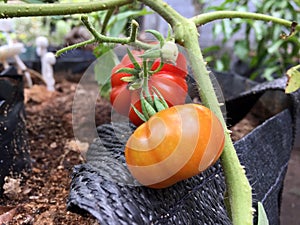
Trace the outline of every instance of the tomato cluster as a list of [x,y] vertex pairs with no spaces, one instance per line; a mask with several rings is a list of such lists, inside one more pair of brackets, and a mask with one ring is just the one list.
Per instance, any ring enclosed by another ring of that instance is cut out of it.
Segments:
[[153,188],[164,188],[195,175],[206,169],[217,161],[223,150],[225,137],[222,125],[214,113],[207,108],[198,104],[184,104],[187,96],[187,85],[186,81],[187,69],[186,61],[183,55],[179,54],[175,64],[161,63],[160,59],[155,60],[151,66],[150,71],[156,71],[145,77],[147,80],[147,89],[149,90],[150,102],[155,99],[155,91],[163,98],[164,105],[170,107],[155,111],[153,115],[147,116],[148,121],[144,123],[135,111],[143,112],[143,107],[145,108],[145,99],[143,96],[144,91],[142,87],[130,90],[130,83],[123,80],[130,80],[135,77],[127,71],[135,71],[129,69],[135,69],[145,61],[137,57],[142,52],[134,51],[130,56],[126,55],[122,60],[120,64],[113,68],[111,80],[112,89],[110,97],[111,103],[114,109],[119,113],[128,116],[133,123],[138,126],[127,142],[125,149],[125,157],[128,168],[132,175],[143,185]]

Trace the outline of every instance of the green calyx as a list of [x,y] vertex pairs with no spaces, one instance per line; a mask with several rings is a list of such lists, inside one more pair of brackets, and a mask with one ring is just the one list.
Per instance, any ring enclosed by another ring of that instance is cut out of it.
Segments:
[[[161,94],[155,87],[151,87],[151,94],[149,89],[148,84],[149,77],[158,72],[162,69],[165,63],[170,63],[175,64],[179,53],[178,48],[174,41],[171,28],[170,28],[166,40],[158,31],[152,30],[148,30],[145,32],[152,34],[156,39],[159,43],[152,48],[146,51],[142,54],[138,56],[143,60],[142,63],[138,62],[135,57],[129,49],[127,49],[127,53],[130,60],[134,68],[123,68],[119,69],[116,73],[125,73],[130,75],[128,76],[122,77],[121,80],[128,83],[128,90],[134,91],[140,89],[140,94],[141,112],[132,104],[131,107],[142,121],[146,121],[152,116],[158,112],[167,108],[168,108],[168,105],[164,98]],[[155,69],[151,70],[153,63],[156,59],[160,59],[159,64]]]
[[148,50],[143,54],[140,57],[144,59],[154,59],[161,58],[161,62],[163,62],[175,64],[176,61],[179,53],[178,48],[174,41],[174,39],[172,36],[172,31],[169,27],[168,36],[166,39],[162,36],[162,34],[155,30],[147,30],[146,32],[151,34],[159,41],[159,45],[156,47]]
[[151,96],[149,91],[142,90],[140,94],[140,98],[142,111],[141,113],[134,105],[131,105],[131,106],[140,119],[145,122],[146,121],[150,119],[150,117],[151,117],[158,112],[168,108],[169,107],[167,103],[159,91],[154,87],[152,87],[152,96]]
[[[115,72],[117,73],[124,73],[132,75],[120,78],[123,82],[128,82],[128,90],[136,90],[142,87],[144,82],[152,75],[160,71],[163,67],[164,63],[170,63],[175,64],[179,53],[177,45],[174,42],[174,40],[171,27],[169,27],[168,35],[166,39],[164,38],[162,34],[155,30],[147,30],[146,32],[151,34],[155,37],[159,44],[150,49],[146,51],[142,54],[138,56],[143,60],[142,65],[137,61],[135,57],[129,49],[127,49],[127,54],[134,68],[130,68],[124,67]],[[156,59],[160,59],[160,63],[158,67],[153,70],[150,69]]]

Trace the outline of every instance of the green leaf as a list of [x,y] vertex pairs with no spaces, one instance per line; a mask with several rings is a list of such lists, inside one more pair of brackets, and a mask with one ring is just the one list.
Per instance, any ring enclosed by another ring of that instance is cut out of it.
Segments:
[[117,17],[118,20],[127,19],[130,17],[134,17],[143,16],[148,14],[152,14],[154,12],[149,11],[148,12],[146,8],[145,8],[141,10],[131,10],[118,13],[115,17]]
[[108,51],[108,52],[104,54],[96,60],[94,71],[95,69],[95,78],[99,85],[103,85],[111,81],[110,80],[110,79],[112,68],[118,64],[119,62],[117,57],[113,51]]
[[263,206],[261,202],[258,202],[258,225],[269,225],[269,222],[265,211]]
[[161,111],[165,109],[166,109],[163,104],[155,93],[154,92],[153,97],[154,105],[157,112]]
[[152,34],[160,43],[160,47],[163,47],[165,40],[163,36],[159,31],[153,30],[147,30],[144,32]]
[[112,16],[109,22],[109,23],[108,27],[110,36],[115,36],[115,37],[122,33],[122,32],[125,28],[126,25],[130,18],[134,17],[135,18],[141,16],[148,15],[146,14],[150,14],[153,12],[148,11],[145,8],[141,10],[132,10],[121,12],[116,15]]
[[143,54],[138,56],[141,58],[146,59],[156,59],[160,57],[161,57],[161,49],[151,49],[147,51]]
[[97,58],[98,58],[103,55],[107,52],[112,50],[113,49],[115,45],[114,44],[100,43],[99,45],[94,48],[93,53]]
[[[213,36],[215,39],[220,36],[220,35],[222,32],[222,23],[216,23],[213,28]],[[223,43],[227,41],[225,39],[224,37]]]
[[126,25],[128,21],[127,19],[116,19],[116,20],[113,25],[110,29],[109,32],[110,36],[114,36],[115,37],[119,36],[125,28]]
[[288,81],[287,86],[285,92],[287,93],[291,93],[298,90],[300,87],[300,65],[298,65],[291,68],[287,71]]
[[225,69],[224,70],[225,67],[224,62],[223,64],[222,60],[218,60],[220,59],[216,60],[215,65],[215,69],[218,71],[224,71]]
[[[142,96],[142,91],[140,97],[142,112],[143,117],[144,115],[145,121],[149,120],[150,117],[147,111],[146,107],[145,103],[146,105],[146,101],[143,95]],[[138,112],[137,115],[139,116]]]
[[131,51],[127,48],[127,53],[130,60],[134,66],[135,69],[137,70],[141,70],[141,66],[139,64],[136,60]]
[[205,55],[206,55],[210,53],[211,52],[215,52],[220,50],[222,48],[220,46],[214,45],[213,46],[205,47],[202,51],[204,56]]
[[146,119],[146,118],[132,103],[131,106],[132,107],[134,111],[143,122],[144,120],[144,122],[148,120],[150,118]]
[[262,75],[266,80],[270,81],[274,80],[273,74],[280,69],[280,66],[276,65],[277,66],[267,68],[265,69]]
[[[133,68],[129,68],[123,67],[125,68],[122,68],[116,71],[116,73],[125,73],[130,74],[135,76],[129,77],[124,77],[120,79],[126,82],[131,82],[135,79],[132,79],[139,74],[139,70],[137,70]],[[131,80],[128,80],[129,79]]]
[[104,99],[109,99],[111,87],[110,81],[109,83],[107,83],[103,85],[102,84],[99,88],[100,92],[100,96],[106,98]]
[[237,56],[241,59],[244,60],[248,59],[249,55],[248,43],[247,40],[237,40],[235,43],[234,47],[234,51]]
[[149,117],[149,118],[155,114],[156,114],[156,112],[153,106],[145,99],[144,104],[144,109],[146,110],[145,113],[143,109],[144,116],[146,111],[147,113]]
[[169,107],[166,101],[163,96],[158,90],[158,89],[153,86],[152,89],[154,93],[155,95],[156,93],[156,95],[162,104],[164,108],[168,108]]
[[268,29],[266,29],[266,25],[261,21],[254,21],[252,25],[253,30],[254,28],[256,40],[260,41],[261,40],[262,40],[266,33]]

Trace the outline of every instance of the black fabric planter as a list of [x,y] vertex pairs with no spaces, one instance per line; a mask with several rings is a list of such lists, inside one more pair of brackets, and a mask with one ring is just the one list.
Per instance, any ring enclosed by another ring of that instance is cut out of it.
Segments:
[[[222,224],[226,225],[231,223],[226,212],[223,200],[225,185],[221,166],[219,162],[203,173],[162,190],[155,190],[144,187],[124,185],[121,183],[131,183],[135,182],[127,170],[123,156],[124,142],[134,128],[129,129],[125,124],[106,124],[97,128],[99,138],[91,145],[87,154],[87,163],[74,167],[70,192],[67,204],[69,210],[77,212],[87,211],[97,218],[100,224]],[[253,206],[259,201],[263,203],[269,219],[270,224],[275,225],[279,224],[279,213],[281,192],[295,133],[295,120],[300,117],[300,91],[290,96],[291,106],[266,121],[246,136],[234,144],[241,162],[245,166],[248,177],[253,188]],[[286,79],[282,78],[270,83],[261,84],[249,90],[236,95],[232,98],[228,97],[226,103],[228,115],[231,124],[239,120],[252,107],[262,94],[269,90],[283,90],[286,84]],[[120,133],[123,134],[123,140],[118,139]],[[257,218],[255,213],[255,223]]]
[[30,159],[28,146],[26,136],[25,118],[23,88],[23,83],[22,76],[18,75],[14,68],[10,68],[4,71],[0,74],[0,153],[0,196],[3,192],[4,177],[6,176],[22,172],[22,170],[30,168]]
[[[54,68],[55,71],[69,71],[73,74],[82,73],[96,60],[96,58],[92,51],[81,49],[75,49],[67,52],[63,54],[63,56],[57,58]],[[41,65],[40,58],[36,53],[36,48],[34,47],[27,47],[26,52],[20,54],[20,57],[29,68],[39,71],[41,70]],[[60,48],[50,46],[49,49],[50,52],[55,52]]]

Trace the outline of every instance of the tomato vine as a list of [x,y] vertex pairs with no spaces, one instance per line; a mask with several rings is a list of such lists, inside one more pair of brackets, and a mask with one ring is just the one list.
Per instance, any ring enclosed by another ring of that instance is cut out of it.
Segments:
[[[151,8],[161,16],[172,26],[174,33],[175,41],[185,47],[188,55],[193,72],[199,88],[200,96],[204,104],[213,111],[220,120],[225,130],[225,147],[221,157],[223,169],[224,169],[228,197],[227,206],[234,225],[244,225],[253,223],[252,199],[251,188],[246,176],[244,168],[240,164],[237,156],[223,117],[212,84],[208,75],[209,73],[202,55],[198,40],[199,39],[197,26],[202,25],[215,20],[229,18],[243,18],[261,20],[275,23],[292,28],[296,31],[300,31],[300,26],[290,21],[285,20],[262,14],[228,11],[221,11],[210,13],[205,13],[189,19],[182,16],[162,0],[138,0]],[[105,10],[132,3],[136,0],[104,0],[102,1],[83,3],[61,4],[57,3],[51,4],[19,4],[15,5],[9,4],[1,4],[0,11],[0,18],[32,16],[62,15],[80,13],[87,13],[95,11]],[[132,24],[130,37],[125,38],[107,37],[92,29],[85,17],[83,17],[83,21],[94,37],[90,40],[67,48],[60,51],[60,53],[81,46],[92,43],[100,43],[107,42],[136,45],[146,48],[152,47],[136,40],[138,25],[135,21]]]

